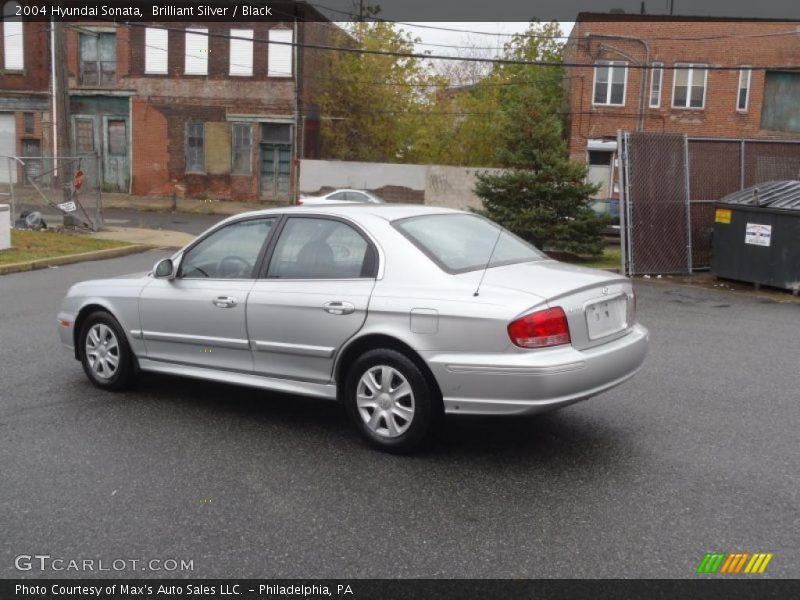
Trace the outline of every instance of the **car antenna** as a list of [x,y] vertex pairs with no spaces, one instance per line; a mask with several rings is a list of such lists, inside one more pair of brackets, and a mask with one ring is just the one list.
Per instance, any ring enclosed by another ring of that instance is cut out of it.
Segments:
[[497,246],[502,235],[503,231],[502,227],[498,227],[498,233],[486,264],[484,268],[479,281],[476,289],[473,294],[473,298],[479,296],[479,291],[487,271],[490,266],[493,257]]

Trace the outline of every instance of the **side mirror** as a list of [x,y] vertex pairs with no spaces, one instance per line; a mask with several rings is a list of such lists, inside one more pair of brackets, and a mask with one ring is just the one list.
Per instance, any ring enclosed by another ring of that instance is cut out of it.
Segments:
[[153,272],[155,278],[166,279],[174,279],[174,266],[173,262],[170,258],[166,258],[159,261],[155,266]]

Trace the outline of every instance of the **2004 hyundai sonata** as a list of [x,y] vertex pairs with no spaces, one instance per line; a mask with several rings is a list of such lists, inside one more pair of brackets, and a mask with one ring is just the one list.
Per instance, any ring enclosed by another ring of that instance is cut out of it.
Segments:
[[342,401],[361,435],[380,449],[403,453],[418,447],[434,430],[445,413],[500,415],[544,412],[592,397],[629,379],[643,364],[650,335],[635,319],[635,297],[630,281],[615,274],[558,263],[492,222],[474,214],[442,208],[399,205],[354,205],[266,210],[239,215],[221,222],[170,258],[157,263],[152,273],[78,283],[68,291],[58,318],[61,341],[73,351],[93,385],[110,390],[123,389],[139,371],[160,372]]

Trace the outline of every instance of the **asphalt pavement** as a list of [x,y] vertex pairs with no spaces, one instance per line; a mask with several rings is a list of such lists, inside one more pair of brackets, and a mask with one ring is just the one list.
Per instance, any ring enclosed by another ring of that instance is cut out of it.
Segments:
[[0,277],[0,576],[75,577],[93,573],[15,570],[15,556],[41,553],[67,560],[192,560],[194,571],[169,573],[126,569],[111,575],[203,577],[692,577],[705,552],[773,552],[766,576],[800,577],[800,392],[800,307],[730,292],[642,282],[638,287],[640,320],[652,330],[652,350],[644,368],[633,380],[592,400],[537,418],[451,418],[441,439],[424,453],[408,457],[384,455],[363,446],[335,403],[163,376],[144,376],[135,390],[117,395],[92,388],[73,357],[59,346],[55,318],[60,299],[70,284],[80,280],[148,269],[164,253],[152,252],[123,258]]

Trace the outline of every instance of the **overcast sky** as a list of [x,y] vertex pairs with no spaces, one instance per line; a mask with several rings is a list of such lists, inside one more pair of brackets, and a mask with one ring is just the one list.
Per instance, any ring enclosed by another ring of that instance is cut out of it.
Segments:
[[[399,26],[425,41],[434,44],[457,45],[477,45],[489,47],[502,47],[503,43],[510,39],[509,34],[524,32],[528,28],[528,23],[522,22],[423,22],[417,22]],[[436,54],[457,54],[459,50],[426,45],[422,43],[418,45],[418,50],[422,51],[426,50]],[[568,36],[574,23],[570,22],[562,22],[561,27],[563,34]],[[456,29],[481,32],[486,32],[482,34],[449,31],[444,29]],[[417,27],[411,25],[423,25],[427,27]],[[436,27],[441,29],[433,29],[428,27]]]

